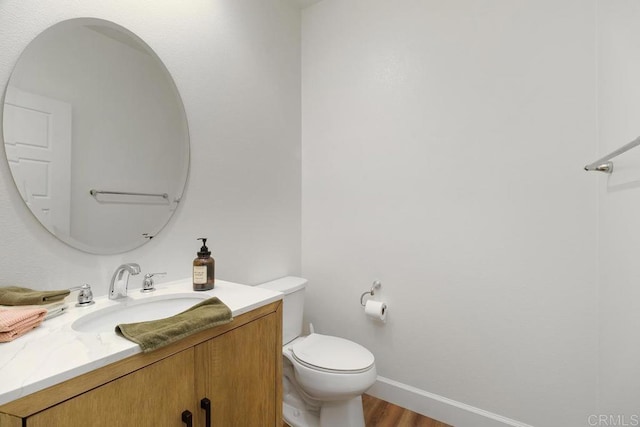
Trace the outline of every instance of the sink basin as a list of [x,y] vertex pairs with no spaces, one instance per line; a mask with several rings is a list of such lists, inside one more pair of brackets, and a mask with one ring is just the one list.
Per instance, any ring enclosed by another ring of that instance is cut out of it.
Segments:
[[145,321],[156,320],[177,314],[208,298],[208,295],[201,295],[185,293],[181,294],[165,295],[146,298],[139,300],[126,300],[93,312],[89,313],[73,322],[71,326],[74,331],[81,332],[99,333],[102,332],[114,332],[116,325],[123,323],[131,323]]

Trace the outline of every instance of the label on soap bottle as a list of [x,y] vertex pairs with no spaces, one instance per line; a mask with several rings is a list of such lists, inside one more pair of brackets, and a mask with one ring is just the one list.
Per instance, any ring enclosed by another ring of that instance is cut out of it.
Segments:
[[204,266],[193,266],[193,283],[197,285],[203,285],[207,283],[207,267],[206,265]]

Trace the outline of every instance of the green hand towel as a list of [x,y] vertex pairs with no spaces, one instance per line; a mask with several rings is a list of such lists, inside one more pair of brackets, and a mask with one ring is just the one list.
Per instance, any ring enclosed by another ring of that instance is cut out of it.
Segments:
[[176,315],[162,319],[150,321],[126,324],[119,324],[115,329],[116,333],[140,345],[141,349],[146,353],[167,345],[202,330],[227,323],[232,320],[232,314],[230,309],[216,297],[212,297]]
[[39,291],[21,287],[13,286],[0,288],[0,305],[16,306],[23,305],[38,305],[47,304],[53,302],[60,301],[70,294],[70,290]]

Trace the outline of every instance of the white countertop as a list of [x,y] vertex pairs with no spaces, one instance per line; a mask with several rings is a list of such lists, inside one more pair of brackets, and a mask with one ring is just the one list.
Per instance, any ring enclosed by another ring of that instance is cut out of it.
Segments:
[[[69,306],[68,312],[44,322],[41,326],[9,343],[0,343],[0,405],[125,358],[142,351],[138,345],[112,332],[104,333],[87,333],[74,331],[70,325],[80,317],[109,306],[121,304],[118,300],[108,300],[106,296],[95,298],[96,303],[88,307],[75,307],[75,298],[78,294],[74,292],[67,299]],[[156,285],[156,291],[144,294],[137,289],[128,289],[128,300],[137,300],[164,295],[187,292],[210,297],[216,296],[230,308],[234,317],[281,299],[283,294],[271,290],[223,281],[216,279],[214,290],[193,292],[191,279],[177,281]]]

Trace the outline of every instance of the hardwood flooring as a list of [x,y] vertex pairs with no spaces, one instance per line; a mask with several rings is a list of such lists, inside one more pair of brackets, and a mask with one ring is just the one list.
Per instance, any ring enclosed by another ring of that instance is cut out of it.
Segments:
[[[453,427],[443,423],[429,418],[390,403],[376,398],[366,394],[362,395],[363,403],[363,408],[366,427]],[[288,427],[287,423],[283,423],[283,427]]]
[[443,423],[432,419],[398,406],[365,394],[362,396],[363,402],[363,406],[366,427],[453,427]]

